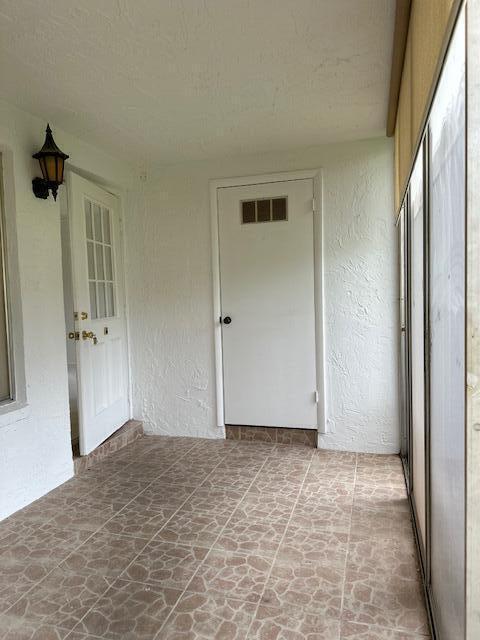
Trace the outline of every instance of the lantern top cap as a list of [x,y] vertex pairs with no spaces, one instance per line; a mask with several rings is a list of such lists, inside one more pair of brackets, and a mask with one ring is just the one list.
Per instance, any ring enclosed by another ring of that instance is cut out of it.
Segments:
[[45,141],[40,151],[39,151],[32,156],[33,158],[38,159],[50,155],[54,155],[61,158],[65,160],[69,158],[69,156],[61,151],[54,141],[51,129],[49,124],[47,124]]

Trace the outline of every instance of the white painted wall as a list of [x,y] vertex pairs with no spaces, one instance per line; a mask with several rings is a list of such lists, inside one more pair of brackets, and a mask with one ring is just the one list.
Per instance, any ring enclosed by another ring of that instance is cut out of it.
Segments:
[[[40,175],[38,163],[30,157],[43,144],[46,122],[0,101],[0,143],[9,147],[14,153],[14,170],[20,273],[23,308],[24,342],[28,407],[20,420],[7,425],[4,415],[0,426],[0,520],[37,498],[72,476],[73,470],[70,435],[64,314],[63,301],[59,203],[50,198],[45,201],[34,198],[31,188],[32,177]],[[60,147],[71,156],[71,164],[109,183],[125,186],[131,183],[132,171],[123,163],[56,129],[52,121],[55,138]]]
[[213,333],[209,190],[209,179],[322,167],[324,177],[324,235],[327,400],[328,434],[320,436],[321,447],[388,453],[399,451],[397,380],[397,248],[393,212],[393,151],[391,141],[384,138],[353,143],[310,148],[294,152],[240,157],[221,161],[190,164],[167,168],[147,178],[135,217],[127,220],[127,278],[130,319],[134,413],[149,432],[216,438],[222,434],[216,426]]

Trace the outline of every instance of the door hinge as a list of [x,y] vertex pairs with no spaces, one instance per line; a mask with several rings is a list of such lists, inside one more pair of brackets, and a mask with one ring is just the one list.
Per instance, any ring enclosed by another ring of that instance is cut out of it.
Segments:
[[314,393],[314,398],[316,404],[317,402],[317,405],[319,401],[319,397],[318,390],[315,390]]
[[312,199],[312,210],[315,214],[316,210],[316,204],[314,196]]

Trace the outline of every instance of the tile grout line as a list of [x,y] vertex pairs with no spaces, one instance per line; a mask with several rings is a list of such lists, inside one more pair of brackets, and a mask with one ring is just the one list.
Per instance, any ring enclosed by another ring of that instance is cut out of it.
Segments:
[[[270,455],[270,453],[263,462],[246,490],[245,490],[244,495],[230,515],[209,549],[204,559],[202,560],[179,597],[172,608],[164,622],[152,640],[160,640],[160,635],[169,622],[173,615],[178,604],[188,590],[188,587],[196,576],[198,572],[209,556],[211,552],[215,550],[215,544],[221,536],[237,510],[244,500],[246,495],[251,488],[259,474],[265,465]],[[237,600],[233,596],[232,600]]]
[[[207,559],[211,552],[216,550],[215,546],[221,536],[232,519],[261,472],[269,460],[276,459],[271,452],[266,457],[250,483],[243,493],[244,495],[230,515],[209,549],[205,557],[199,564],[199,565],[178,598],[172,606],[170,612],[158,631],[153,640],[160,640],[160,635],[166,627],[175,612],[177,605],[188,590],[189,585]],[[292,518],[294,510],[299,500],[308,473],[311,467],[314,458],[313,454],[306,470],[296,499],[277,550],[275,554],[259,601],[255,609],[255,613],[252,617],[252,621],[248,628],[248,634],[254,622],[259,609],[261,605],[261,599],[265,591],[267,583],[273,569],[274,565]],[[151,542],[153,541],[191,497],[195,493],[196,489],[192,492],[158,531],[146,544],[139,553],[123,571],[118,578],[114,578],[113,582],[121,577]],[[350,522],[347,545],[347,551],[345,561],[345,569],[347,565],[351,533],[352,519],[357,478],[358,454],[355,455],[355,469],[353,487],[354,488],[352,501]],[[215,470],[226,460],[224,456],[212,469],[210,472],[197,488],[201,488]],[[344,590],[346,578],[346,575],[344,571],[344,580],[342,590],[342,600],[341,613],[338,621],[341,626],[341,615],[343,611]],[[174,465],[188,455],[197,445],[195,445],[173,463]],[[148,489],[149,486],[162,477],[160,476],[148,484],[136,497]],[[238,602],[247,603],[248,601],[233,595],[231,599]],[[394,628],[375,625],[382,629],[390,631],[403,631]],[[109,588],[109,586],[89,610],[86,615],[95,607],[99,600]],[[194,544],[182,545],[181,542],[172,544],[188,547],[194,547]],[[128,579],[129,582],[148,585],[150,583],[145,583]],[[71,635],[78,624],[70,631],[65,640]],[[192,510],[194,512],[206,514],[207,512]],[[418,640],[428,637],[420,635]],[[163,473],[167,473],[171,467],[168,467]],[[227,550],[224,550],[225,553],[231,553]],[[252,445],[257,444],[252,441]],[[238,554],[243,555],[241,551]],[[110,518],[105,524],[111,520]],[[84,619],[85,615],[80,621]]]
[[[195,443],[162,471],[161,475],[153,479],[140,491],[136,494],[118,511],[107,520],[97,529],[93,532],[74,550],[70,553],[43,578],[32,586],[28,591],[19,598],[19,600],[27,595],[36,586],[69,558],[74,553],[89,540],[100,531],[114,518],[125,509],[136,499],[162,478],[168,471],[173,466],[188,457],[192,452],[200,448],[200,443]],[[206,559],[215,548],[216,544],[251,489],[258,477],[269,461],[276,460],[277,456],[271,451],[263,459],[260,466],[248,486],[243,492],[243,496],[238,503],[230,515],[209,549],[205,558],[200,564],[180,596],[173,606],[171,611],[161,628],[159,632],[164,628],[166,623],[170,618],[180,599],[187,590],[190,583]],[[192,488],[192,490],[172,514],[153,536],[147,539],[134,536],[128,536],[128,534],[121,534],[127,537],[144,540],[145,543],[143,547],[127,566],[122,571],[120,575],[114,578],[107,578],[109,585],[103,592],[82,618],[76,623],[75,628],[96,605],[113,583],[116,580],[120,578],[137,559],[145,549],[159,534],[182,508],[191,497],[195,493],[196,489]],[[270,574],[292,518],[293,513],[299,499],[309,471],[315,456],[312,453],[308,464],[303,475],[303,479],[299,489],[281,540],[275,554],[269,574]],[[202,486],[220,465],[224,464],[233,451],[237,448],[233,446],[225,450],[225,455],[221,456],[218,461],[207,475],[198,488]],[[143,584],[148,584],[141,581],[128,580],[131,582],[137,582]],[[8,612],[18,601],[18,600],[6,611]],[[70,634],[73,630],[63,629]],[[184,546],[196,546],[192,544]],[[258,603],[257,611],[260,605],[260,602]],[[176,544],[182,546],[181,542]],[[234,597],[231,599],[239,599]],[[112,534],[115,536],[119,534]]]
[[[157,480],[176,463],[172,461],[172,464],[157,478],[153,480],[129,501],[119,511],[113,515],[94,531],[77,547],[69,553],[56,565],[48,572],[42,577],[42,579],[36,582],[24,593],[9,607],[2,614],[2,616],[7,615],[11,610],[14,607],[36,587],[41,583],[65,562],[72,554],[76,552],[94,536],[101,531],[101,529],[132,502],[145,491]],[[176,462],[180,461],[192,451],[195,447],[199,446],[198,443],[192,445],[184,454],[180,456]],[[96,605],[101,597],[107,592],[111,585],[111,583],[94,603]],[[91,607],[82,618],[77,622],[76,627],[90,611],[93,608]],[[48,524],[56,516],[52,516],[45,524]],[[71,530],[68,528],[56,527],[60,530]],[[95,488],[90,491],[85,495],[90,495],[95,489]],[[152,539],[149,539],[146,544],[142,551],[149,543]],[[67,630],[63,627],[57,627],[65,631]],[[70,629],[68,635],[74,630]],[[117,579],[114,577],[113,581]],[[107,583],[109,580],[107,577]],[[80,500],[81,498],[77,499]]]
[[266,577],[265,582],[253,615],[252,620],[247,630],[246,637],[248,639],[250,632],[258,614],[267,585],[269,581],[281,547],[283,543],[297,505],[305,483],[306,478],[310,470],[313,461],[314,455],[311,455],[310,461],[305,473],[296,499],[291,510],[287,523],[272,561],[270,568]]
[[[150,539],[146,540],[145,544],[138,553],[116,578],[112,578],[110,584],[97,599],[84,615],[80,618],[74,627],[70,631],[68,635],[71,635],[89,613],[93,610],[100,600],[110,588],[130,567],[138,558],[142,554],[146,548],[171,520],[190,498],[197,489],[194,489],[185,499],[169,518],[162,526]],[[201,444],[196,443],[182,455],[178,459],[174,460],[170,466],[159,476],[151,481],[144,489],[131,500],[116,514],[110,518],[93,534],[85,542],[98,532],[132,502],[148,489],[153,483],[161,479],[162,475],[168,472],[169,469],[179,462],[189,454]],[[221,462],[220,460],[212,470],[212,473]],[[67,636],[64,640],[69,640]],[[137,583],[140,584],[149,584],[147,583]],[[137,582],[130,580],[128,582]]]
[[356,452],[355,457],[355,467],[353,487],[352,502],[350,513],[350,518],[346,552],[345,557],[344,572],[343,576],[342,591],[341,603],[339,619],[340,628],[339,633],[341,633],[341,629],[344,605],[345,595],[346,580],[348,561],[350,550],[350,543],[352,531],[352,527],[353,515],[355,500],[355,495],[357,479],[358,455]]
[[[22,598],[26,597],[52,573],[56,570],[93,537],[105,528],[108,523],[127,509],[129,505],[156,483],[162,480],[172,467],[183,461],[197,451],[201,455],[204,450],[206,462],[214,463],[211,469],[197,487],[178,487],[188,489],[188,494],[180,505],[174,510],[172,514],[152,536],[147,538],[134,536],[123,533],[112,533],[112,537],[122,537],[139,540],[146,543],[121,572],[118,576],[112,578],[104,576],[107,586],[93,604],[71,629],[67,629],[60,624],[53,623],[53,627],[66,633],[65,640],[72,637],[78,631],[82,634],[82,630],[75,631],[78,626],[97,605],[99,601],[111,587],[115,581],[121,579],[131,566],[145,550],[148,545],[152,543],[192,497],[198,488],[215,489],[215,484],[208,487],[203,487],[221,465],[226,465],[226,469],[233,467],[228,465],[228,460],[232,460],[237,449],[236,444],[232,443],[233,446],[217,450],[210,458],[207,449],[203,449],[202,442],[197,441],[188,448],[169,465],[167,464],[159,475],[149,481],[145,478],[146,485],[128,501],[122,508],[117,511],[68,554],[40,580],[36,582],[5,611],[6,615]],[[240,507],[244,503],[253,486],[262,472],[270,461],[276,461],[280,460],[274,443],[271,451],[265,451],[257,460],[261,464],[246,488],[237,491],[241,497],[221,528],[213,543],[202,547],[207,550],[205,556],[193,573],[184,590],[175,588],[180,594],[170,609],[154,638],[160,640],[161,634],[171,622],[180,601],[188,591],[188,588],[192,581],[211,554],[216,551],[216,545]],[[292,521],[295,509],[301,499],[302,491],[305,486],[308,473],[311,469],[316,456],[312,453],[306,467],[295,499],[279,543],[271,561],[270,569],[267,573],[266,580],[257,605],[251,603],[255,611],[252,620],[248,626],[248,632],[250,632],[262,603],[262,599],[266,591],[269,580]],[[355,509],[355,503],[356,491],[360,489],[362,485],[359,473],[360,454],[356,454],[353,481],[353,496],[350,511],[350,517],[347,538],[347,548],[345,557],[340,616],[338,620],[341,627],[344,613],[346,575],[354,531],[353,526],[353,513]],[[96,489],[100,489],[111,479],[121,480],[122,468],[109,476],[107,480],[99,482],[91,491],[85,493],[85,496],[91,495]],[[67,527],[57,526],[52,522],[56,516],[48,517],[45,524],[51,523],[57,529],[74,532],[76,527]],[[170,544],[186,547],[202,546],[194,543],[184,544],[182,540],[176,542],[165,541]],[[415,632],[378,625],[372,625],[381,629],[411,633]],[[131,580],[128,576],[123,579],[131,583],[142,584],[146,586],[153,584],[139,580]],[[230,599],[247,604],[247,599],[235,595]],[[202,513],[206,515],[207,511],[193,509],[191,513]],[[70,503],[72,507],[83,499],[77,498]],[[124,468],[132,467],[139,463],[134,460]],[[429,636],[419,634],[419,640],[426,640]],[[223,491],[228,492],[229,486],[220,487]],[[237,553],[237,551],[231,551],[224,549],[224,553]],[[253,554],[262,557],[262,551]],[[245,555],[245,551],[238,551],[239,555]],[[417,578],[405,578],[416,582]],[[238,470],[246,470],[241,465]],[[91,635],[95,637],[101,640],[101,636]],[[175,456],[175,451],[171,451],[171,455]],[[367,627],[365,623],[356,623]],[[254,445],[259,443],[253,442],[248,444]],[[168,481],[168,485],[175,484]],[[148,459],[143,460],[148,464]],[[248,467],[246,473],[248,479]]]

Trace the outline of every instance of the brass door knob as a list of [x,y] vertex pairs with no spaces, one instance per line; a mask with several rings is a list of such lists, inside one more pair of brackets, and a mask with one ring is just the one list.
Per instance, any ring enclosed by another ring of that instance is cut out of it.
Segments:
[[95,345],[96,345],[98,341],[96,335],[92,332],[94,331],[87,331],[83,330],[82,333],[82,339],[84,340],[91,339]]

